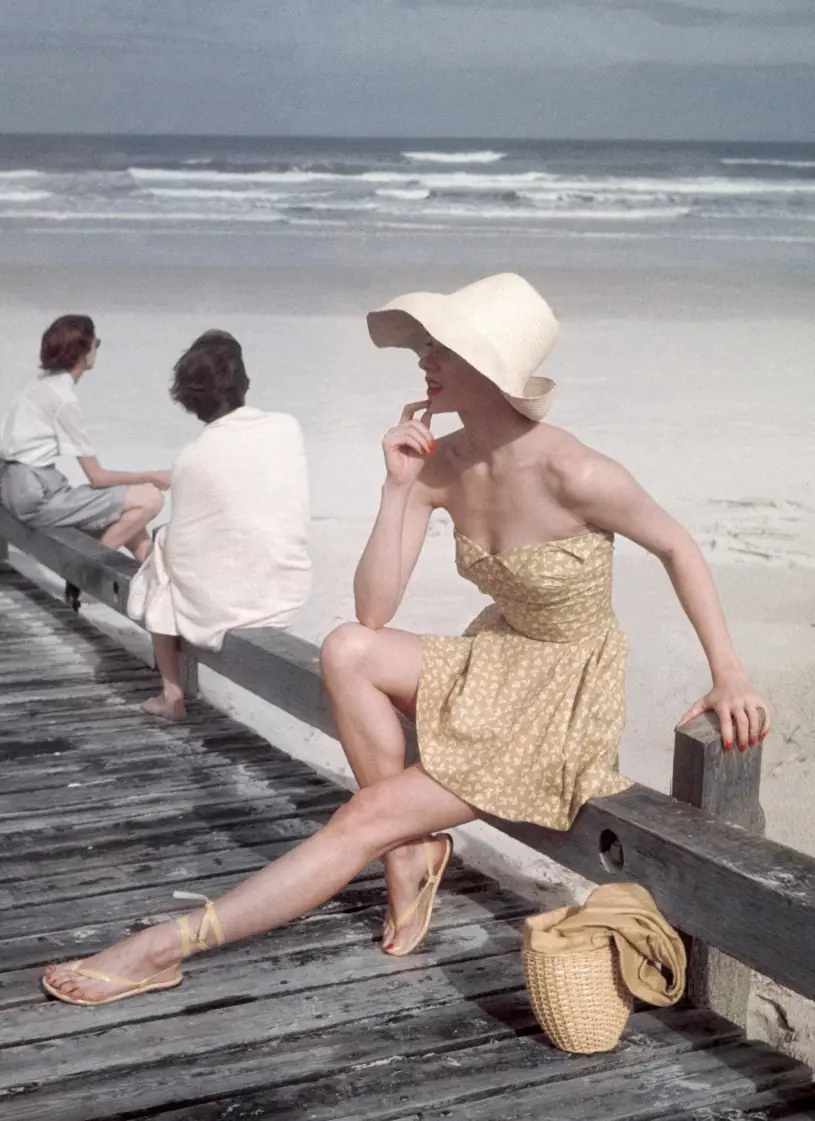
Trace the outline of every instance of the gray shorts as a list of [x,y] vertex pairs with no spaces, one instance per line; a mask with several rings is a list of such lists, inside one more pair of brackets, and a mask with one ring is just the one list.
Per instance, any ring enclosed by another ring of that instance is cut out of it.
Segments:
[[100,489],[86,485],[72,486],[56,466],[34,467],[14,461],[8,462],[0,461],[0,501],[19,521],[34,527],[75,527],[95,535],[100,535],[121,517],[127,487],[123,485]]

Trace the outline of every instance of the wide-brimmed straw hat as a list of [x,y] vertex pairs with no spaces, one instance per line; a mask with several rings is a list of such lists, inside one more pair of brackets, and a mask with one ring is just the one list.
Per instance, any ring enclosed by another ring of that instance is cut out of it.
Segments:
[[485,278],[451,293],[416,292],[400,296],[367,316],[369,334],[376,346],[418,348],[426,334],[457,354],[496,385],[513,408],[532,420],[541,421],[551,406],[555,388],[553,380],[535,373],[549,354],[559,334],[558,322],[548,304],[524,278],[510,272]]

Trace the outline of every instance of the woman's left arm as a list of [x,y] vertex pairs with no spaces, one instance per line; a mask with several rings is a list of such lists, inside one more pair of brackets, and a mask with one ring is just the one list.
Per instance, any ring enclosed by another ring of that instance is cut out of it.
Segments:
[[734,649],[709,567],[691,534],[652,499],[621,464],[595,453],[575,461],[562,475],[562,496],[566,504],[587,523],[627,537],[639,544],[659,559],[665,567],[681,605],[698,636],[709,663],[713,688],[685,713],[678,723],[684,723],[706,710],[713,710],[718,717],[725,750],[731,750],[735,738],[742,750],[767,736],[771,726],[771,714],[766,703],[751,686]]

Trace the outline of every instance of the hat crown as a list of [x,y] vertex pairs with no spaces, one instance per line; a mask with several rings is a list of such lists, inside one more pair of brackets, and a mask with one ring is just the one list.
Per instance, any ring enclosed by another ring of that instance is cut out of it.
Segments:
[[[487,277],[464,287],[446,297],[452,310],[466,320],[493,352],[495,363],[490,371],[482,370],[506,392],[522,396],[527,381],[548,356],[560,333],[557,321],[549,305],[530,283],[517,274],[505,273]],[[481,364],[471,363],[480,369]]]
[[515,273],[501,273],[481,279],[450,294],[415,292],[401,296],[368,315],[369,333],[376,346],[417,347],[423,332],[454,352],[497,386],[515,409],[531,419],[542,420],[551,402],[555,383],[534,373],[548,356],[559,335],[558,323],[549,305],[528,281]]

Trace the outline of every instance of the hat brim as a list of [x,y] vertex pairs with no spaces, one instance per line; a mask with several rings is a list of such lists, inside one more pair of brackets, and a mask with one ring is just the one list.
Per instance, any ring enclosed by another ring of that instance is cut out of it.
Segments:
[[502,387],[505,380],[500,361],[488,339],[483,336],[476,325],[456,316],[450,315],[447,297],[437,293],[418,292],[402,297],[385,307],[367,314],[367,325],[371,339],[378,348],[392,347],[419,350],[428,335],[457,354],[476,370],[495,384],[509,404],[518,412],[535,422],[543,420],[554,401],[556,385],[550,378],[534,375],[528,378],[521,396],[510,394]]

